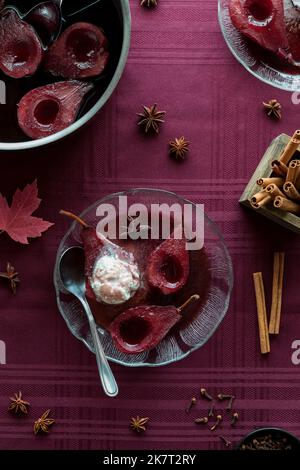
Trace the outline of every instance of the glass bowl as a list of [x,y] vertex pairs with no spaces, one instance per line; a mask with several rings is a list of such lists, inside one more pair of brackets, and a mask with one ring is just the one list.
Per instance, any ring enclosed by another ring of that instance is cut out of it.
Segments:
[[218,0],[218,13],[219,23],[225,40],[230,50],[237,60],[253,75],[264,82],[278,88],[291,92],[300,90],[300,73],[297,69],[289,67],[286,71],[280,61],[272,60],[272,55],[255,45],[238,31],[231,22],[229,11],[229,6],[230,0]]
[[[233,273],[231,259],[219,230],[215,224],[204,214],[204,229],[205,233],[204,248],[206,257],[208,261],[207,266],[210,281],[208,285],[205,297],[196,312],[188,322],[180,321],[161,342],[156,348],[142,354],[132,355],[123,354],[116,349],[109,333],[100,327],[97,328],[108,359],[119,364],[132,367],[147,366],[160,366],[174,362],[186,357],[194,351],[204,345],[217,329],[227,312],[233,283]],[[80,303],[71,295],[64,290],[59,273],[59,261],[64,251],[69,247],[81,245],[80,236],[81,227],[75,221],[63,238],[58,249],[54,273],[54,279],[58,308],[72,334],[81,341],[93,352],[93,345],[88,322]],[[100,219],[96,215],[96,210],[100,203],[112,204],[117,210],[119,206],[119,196],[127,196],[128,205],[139,203],[146,205],[148,210],[151,204],[161,204],[165,203],[169,206],[177,202],[182,208],[184,204],[194,204],[171,192],[160,190],[144,189],[140,188],[113,194],[105,197],[86,209],[81,215],[82,219],[90,225],[96,226]],[[198,264],[193,269],[198,269]]]

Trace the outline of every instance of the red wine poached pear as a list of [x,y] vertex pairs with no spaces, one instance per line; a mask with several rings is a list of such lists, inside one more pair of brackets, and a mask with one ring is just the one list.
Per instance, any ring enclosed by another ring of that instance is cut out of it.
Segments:
[[92,83],[87,83],[75,81],[68,81],[58,82],[40,87],[30,91],[21,100],[18,107],[18,121],[21,128],[25,134],[34,139],[42,138],[63,130],[74,122],[81,104],[84,97],[94,86]]
[[[300,73],[292,70],[297,67],[300,67],[300,43],[299,39],[300,23],[300,10],[294,6],[292,0],[230,0],[229,5],[229,11],[232,23],[237,29],[241,33],[252,41],[266,51],[273,53],[283,64],[282,71],[289,73]],[[262,52],[261,59],[271,65],[273,61]],[[285,70],[285,66],[290,66],[291,70]]]
[[4,9],[0,14],[0,68],[3,73],[14,79],[20,79],[34,74],[40,65],[42,58],[42,47],[38,36],[32,26],[20,19],[17,13],[12,9]]
[[148,260],[148,266],[146,275],[149,283],[152,287],[159,289],[162,294],[166,295],[174,293],[181,289],[186,284],[189,274],[189,254],[186,248],[186,238],[176,239],[171,236],[170,238],[162,242],[151,254]]
[[192,295],[179,309],[172,305],[162,306],[153,305],[155,306],[143,305],[129,309],[124,312],[116,318],[110,326],[109,330],[118,350],[127,354],[138,354],[154,348],[158,345],[171,329],[181,318],[183,310],[191,303],[199,299],[199,295]]
[[45,65],[45,70],[56,76],[60,76],[66,78],[81,79],[90,78],[101,74],[105,68],[109,59],[108,44],[107,39],[99,28],[89,23],[80,22],[73,25],[66,29],[55,43],[50,48],[47,55]]

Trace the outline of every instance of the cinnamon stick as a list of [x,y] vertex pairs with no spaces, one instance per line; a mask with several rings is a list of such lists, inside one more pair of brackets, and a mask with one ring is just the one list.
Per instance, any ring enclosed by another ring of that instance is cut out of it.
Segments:
[[284,191],[289,198],[296,201],[300,201],[300,194],[296,188],[293,183],[289,182],[286,182],[283,187]]
[[294,133],[292,138],[298,140],[300,140],[300,130],[296,130]]
[[285,148],[282,154],[279,159],[283,164],[287,165],[297,150],[300,143],[299,137],[296,134],[297,130],[294,134],[297,138],[293,138],[295,137],[293,136]]
[[271,313],[270,317],[269,332],[271,334],[279,334],[280,326],[281,315],[282,299],[282,292],[283,282],[284,266],[285,254],[281,252],[274,253],[273,277],[272,300]]
[[300,205],[292,201],[280,196],[277,196],[274,201],[274,207],[275,207],[283,211],[289,212],[294,214],[299,215],[300,213]]
[[278,196],[280,196],[285,197],[285,196],[279,188],[274,184],[271,184],[267,186],[265,190],[266,190],[267,194],[268,194],[274,199]]
[[278,187],[280,188],[282,187],[284,183],[284,179],[280,177],[272,177],[268,178],[259,178],[257,181],[257,185],[262,187],[265,188],[270,184],[274,184]]
[[263,206],[270,202],[272,199],[272,198],[269,194],[268,196],[267,192],[264,190],[257,193],[251,198],[250,202],[253,208],[258,209]]
[[300,190],[300,160],[297,160],[297,167],[296,171],[295,182],[294,184],[297,189]]
[[298,169],[297,171],[298,165],[297,160],[292,160],[289,165],[288,170],[286,177],[286,182],[290,182],[294,184],[297,178]]
[[279,173],[283,176],[287,176],[286,175],[288,171],[288,166],[279,160],[273,160],[271,164],[273,171],[277,172],[276,171],[276,169],[277,169]]
[[265,354],[270,352],[270,345],[268,328],[266,308],[265,295],[263,280],[262,273],[258,272],[253,274],[253,277],[255,290],[257,309],[258,322],[259,330],[260,343],[261,353]]
[[[280,166],[280,162],[277,160],[273,160],[271,164],[273,172],[277,177],[286,177],[287,171],[288,170],[283,169],[284,167],[282,169],[282,163]],[[285,165],[284,165],[285,167],[287,166]]]

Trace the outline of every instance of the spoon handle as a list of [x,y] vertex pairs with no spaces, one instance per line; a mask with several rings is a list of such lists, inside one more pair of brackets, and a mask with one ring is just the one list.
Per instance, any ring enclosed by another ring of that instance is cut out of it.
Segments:
[[93,316],[88,303],[85,299],[81,299],[84,307],[86,311],[92,335],[94,346],[97,362],[99,374],[104,391],[107,395],[111,397],[115,397],[119,392],[117,383],[111,369],[107,359],[104,352]]

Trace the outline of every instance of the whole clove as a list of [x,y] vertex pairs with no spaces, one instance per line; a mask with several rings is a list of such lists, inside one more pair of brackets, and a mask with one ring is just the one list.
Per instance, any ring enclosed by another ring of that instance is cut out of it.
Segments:
[[201,388],[200,391],[201,396],[206,399],[210,401],[213,401],[213,397],[209,394],[205,388]]
[[218,400],[222,401],[227,400],[229,400],[232,396],[233,395],[219,393],[217,396]]
[[199,418],[195,419],[195,423],[198,424],[207,424],[208,422],[208,417],[201,417],[203,418]]
[[185,410],[187,414],[189,414],[192,407],[196,404],[197,400],[195,397],[192,397],[189,404],[186,409],[187,410]]
[[235,397],[234,395],[224,394],[221,393],[217,395],[218,400],[220,401],[229,400],[228,404],[226,408],[227,411],[231,411],[233,406],[233,403],[235,399]]
[[222,415],[217,415],[216,420],[216,421],[212,427],[210,429],[211,431],[215,431],[215,429],[217,429],[222,421],[223,417],[222,419]]
[[231,426],[235,426],[235,425],[237,422],[239,418],[239,414],[238,412],[234,412],[232,416],[231,425]]
[[226,411],[230,411],[228,412],[232,411],[233,405],[234,399],[235,401],[235,396],[232,396],[229,400],[227,407],[226,406]]
[[228,447],[232,447],[232,442],[228,440],[228,439],[221,435],[219,437],[222,442],[224,443],[225,447],[230,448]]

